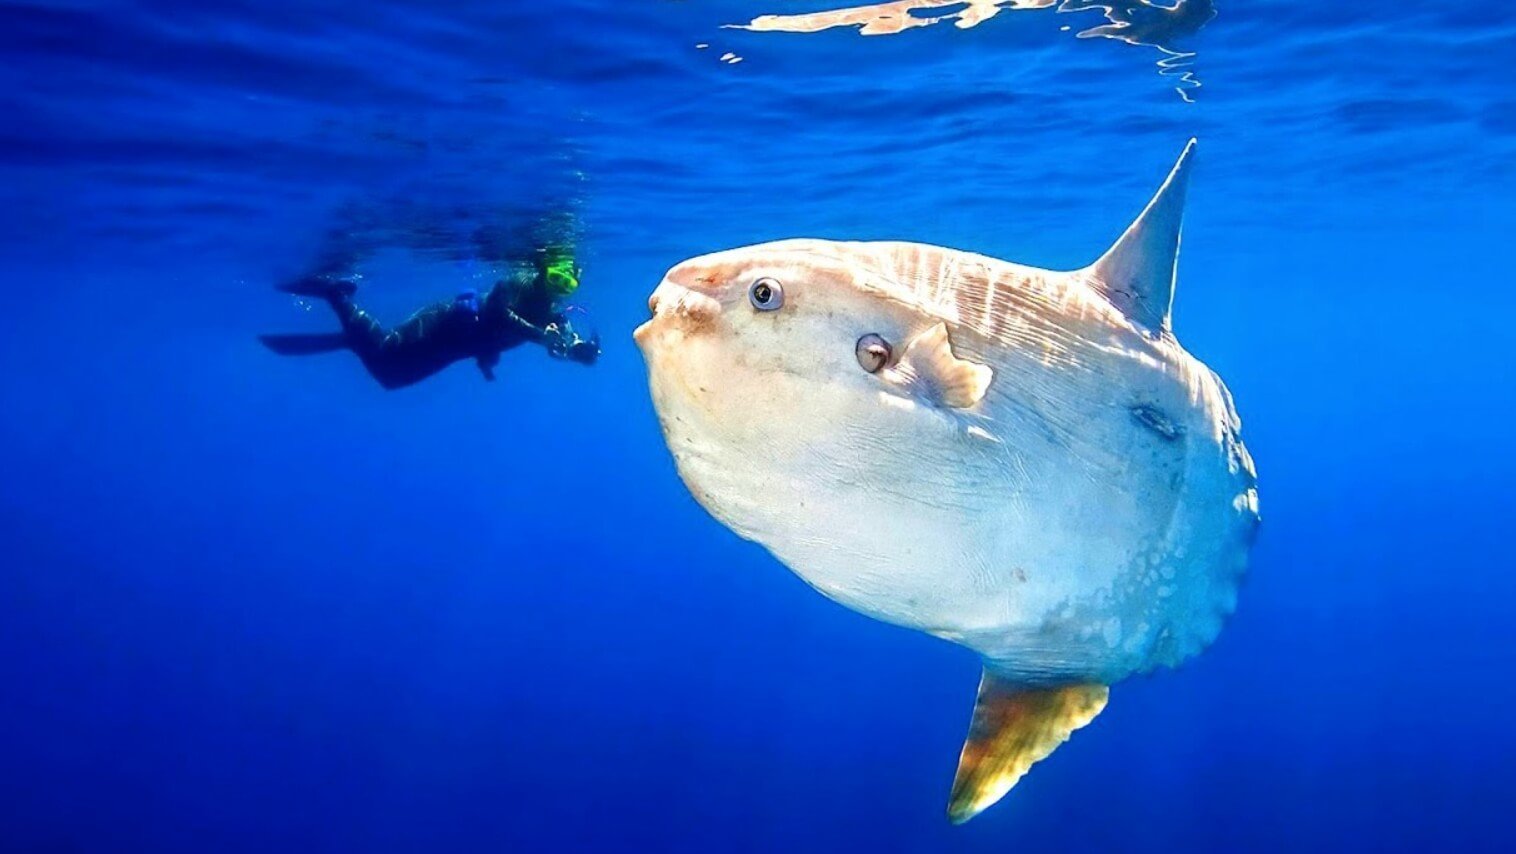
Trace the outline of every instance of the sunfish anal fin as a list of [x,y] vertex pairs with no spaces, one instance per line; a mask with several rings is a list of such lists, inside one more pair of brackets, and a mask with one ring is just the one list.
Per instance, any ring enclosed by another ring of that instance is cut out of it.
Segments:
[[1091,722],[1106,705],[1109,692],[1107,685],[1082,684],[1051,688],[1023,688],[984,671],[969,733],[963,748],[948,807],[949,819],[956,824],[966,822],[1003,797],[1034,764],[1049,755],[1075,731]]
[[880,373],[883,378],[934,404],[962,409],[974,406],[984,397],[994,373],[988,366],[961,359],[953,354],[946,324],[939,323],[911,340],[895,366]]

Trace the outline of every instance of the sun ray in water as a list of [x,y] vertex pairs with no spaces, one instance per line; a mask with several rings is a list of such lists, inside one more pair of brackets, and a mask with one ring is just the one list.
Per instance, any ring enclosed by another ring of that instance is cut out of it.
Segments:
[[951,22],[957,29],[970,29],[995,17],[1003,11],[1026,11],[1050,9],[1060,13],[1074,13],[1099,10],[1107,22],[1078,32],[1077,38],[1113,38],[1131,45],[1153,47],[1163,55],[1156,63],[1161,76],[1173,79],[1177,93],[1186,101],[1193,101],[1192,91],[1202,87],[1192,68],[1196,53],[1176,47],[1177,43],[1196,34],[1216,16],[1214,0],[1177,0],[1170,6],[1146,0],[1127,0],[1123,2],[1092,2],[1088,0],[891,0],[883,2],[808,13],[781,15],[761,15],[744,24],[730,24],[728,28],[764,32],[813,33],[840,27],[854,27],[864,36],[895,35],[911,29]]

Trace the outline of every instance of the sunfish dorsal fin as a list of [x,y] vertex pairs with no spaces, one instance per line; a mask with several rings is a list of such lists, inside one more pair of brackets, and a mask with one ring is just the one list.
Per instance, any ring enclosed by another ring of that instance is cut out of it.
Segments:
[[909,390],[913,394],[934,404],[960,409],[972,407],[984,397],[993,376],[991,367],[959,358],[953,352],[946,324],[938,323],[911,340],[895,366],[880,374],[885,380]]
[[966,822],[1003,797],[1033,764],[1051,754],[1074,731],[1090,723],[1106,705],[1109,691],[1105,685],[1083,684],[1051,688],[1020,688],[986,670],[983,675],[969,733],[963,748],[948,807],[949,819],[956,824]]
[[1191,139],[1163,184],[1143,211],[1106,253],[1085,271],[1094,285],[1134,323],[1153,333],[1169,331],[1185,196],[1196,140]]

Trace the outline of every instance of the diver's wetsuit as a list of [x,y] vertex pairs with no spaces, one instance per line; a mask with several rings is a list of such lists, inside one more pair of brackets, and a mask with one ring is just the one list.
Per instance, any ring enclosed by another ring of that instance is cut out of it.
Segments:
[[555,301],[538,275],[529,282],[499,281],[480,302],[470,293],[453,300],[437,302],[422,309],[391,330],[354,302],[352,282],[320,278],[308,279],[280,288],[284,291],[326,299],[342,325],[343,333],[328,335],[265,335],[260,338],[268,348],[285,355],[299,355],[345,349],[353,350],[376,381],[389,390],[414,384],[463,359],[474,359],[487,379],[494,380],[493,370],[504,351],[529,341],[546,345],[553,354],[589,365],[599,356],[598,340],[583,340],[571,331]]
[[345,293],[328,298],[342,325],[349,348],[358,356],[372,376],[388,390],[417,383],[455,362],[471,358],[476,360],[486,379],[494,380],[493,370],[502,352],[525,342],[542,339],[546,327],[559,319],[548,312],[530,319],[514,311],[510,304],[512,287],[503,282],[493,287],[477,311],[458,300],[442,301],[423,308],[389,331]]

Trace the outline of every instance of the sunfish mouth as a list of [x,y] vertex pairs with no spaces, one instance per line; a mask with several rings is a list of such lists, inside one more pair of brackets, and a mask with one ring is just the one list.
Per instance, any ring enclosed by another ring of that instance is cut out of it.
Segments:
[[709,327],[720,316],[721,304],[717,299],[708,294],[665,280],[655,290],[649,300],[649,308],[653,316],[634,331],[633,337],[638,345],[646,348],[657,328],[667,326],[679,329],[687,334]]
[[634,341],[640,347],[645,346],[648,338],[651,334],[651,329],[654,321],[650,320],[636,327],[632,335]]

